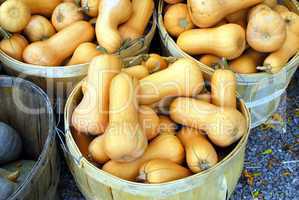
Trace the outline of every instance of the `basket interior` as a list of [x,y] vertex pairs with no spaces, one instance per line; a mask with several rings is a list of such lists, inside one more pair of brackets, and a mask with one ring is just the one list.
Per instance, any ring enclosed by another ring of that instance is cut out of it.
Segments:
[[52,109],[49,102],[47,98],[44,94],[39,88],[28,82],[21,79],[17,79],[6,77],[0,77],[0,121],[4,122],[8,124],[12,127],[21,135],[23,144],[23,153],[22,158],[24,159],[37,160],[42,151],[44,145],[47,139],[48,135],[53,129],[53,122]]

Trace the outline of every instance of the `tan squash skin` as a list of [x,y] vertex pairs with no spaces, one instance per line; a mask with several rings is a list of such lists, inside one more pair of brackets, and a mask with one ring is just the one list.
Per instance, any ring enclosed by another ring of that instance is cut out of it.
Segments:
[[0,43],[0,49],[8,55],[13,58],[17,60],[22,61],[22,55],[24,50],[28,44],[27,40],[21,35],[19,34],[14,34],[8,39],[2,39]]
[[168,134],[170,135],[160,135],[151,142],[142,157],[132,162],[128,163],[121,163],[113,161],[109,161],[104,165],[102,169],[107,172],[113,175],[125,180],[134,181],[138,175],[140,167],[146,162],[153,159],[167,159],[178,164],[180,164],[184,161],[185,157],[185,153],[184,148],[179,139],[176,136]]
[[236,12],[243,9],[248,8],[252,6],[262,2],[264,0],[221,0],[223,1],[216,0],[212,0],[208,1],[204,0],[188,0],[188,7],[193,23],[197,25],[198,27],[205,28],[211,27],[216,24],[228,15]]
[[247,130],[245,117],[237,110],[232,108],[226,107],[220,108],[212,104],[202,101],[194,99],[189,98],[179,97],[172,103],[171,108],[171,118],[176,122],[183,125],[197,129],[204,130],[207,134],[210,140],[216,145],[221,147],[225,147],[229,146],[241,138],[245,134]]
[[133,12],[131,16],[128,21],[120,26],[119,29],[120,34],[123,40],[133,40],[142,37],[147,26],[152,16],[154,9],[154,0],[142,0],[144,1],[136,0],[132,0]]
[[88,72],[86,90],[83,98],[79,105],[75,109],[72,116],[72,123],[75,128],[81,132],[92,135],[98,135],[102,134],[105,130],[108,124],[109,98],[109,93],[110,83],[113,77],[118,74],[121,70],[122,66],[122,62],[118,57],[110,55],[101,55],[96,57],[91,61]]
[[25,26],[24,32],[28,39],[32,42],[40,41],[48,39],[56,33],[56,31],[52,24],[51,23],[47,18],[40,15],[33,15],[30,20],[26,27]]
[[177,136],[183,144],[185,148],[186,154],[186,158],[189,169],[194,173],[197,173],[208,169],[217,164],[218,160],[218,156],[216,151],[212,144],[203,135],[200,131],[192,128],[185,127],[181,129]]
[[148,140],[150,140],[156,137],[159,133],[159,118],[158,116],[153,109],[147,106],[140,106],[139,109],[138,114],[139,118],[139,122],[142,128],[144,133],[145,133]]
[[202,93],[197,95],[196,97],[195,95],[195,99],[207,102],[208,103],[212,103],[212,98],[211,93],[207,92],[206,93]]
[[163,58],[159,55],[154,53],[153,53],[149,55],[149,57],[144,64],[146,68],[147,68],[150,73],[153,73],[167,68],[168,66],[168,62]]
[[287,26],[287,35],[286,40],[283,45],[280,49],[270,54],[264,61],[264,65],[266,69],[265,71],[267,71],[271,73],[276,73],[280,71],[292,56],[293,56],[298,52],[299,48],[299,26],[298,28],[299,21],[299,17],[295,13],[289,12],[283,12],[281,14],[284,19],[288,21]]
[[10,32],[14,33],[22,31],[26,26],[30,20],[31,16],[30,8],[25,4],[21,1],[17,0],[8,0],[1,4],[0,9],[0,26],[4,29]]
[[86,42],[84,43],[83,43],[78,46],[73,54],[73,55],[67,64],[67,66],[81,64],[89,63],[93,58],[97,56],[102,54],[102,52],[98,50],[96,44],[95,44],[91,42]]
[[149,75],[149,71],[148,70],[145,66],[141,65],[137,65],[135,66],[134,66],[126,68],[125,68],[121,71],[124,72],[134,77],[139,80],[140,79],[141,79]]
[[182,3],[178,3],[170,6],[165,13],[164,18],[164,25],[167,31],[170,35],[174,37],[178,37],[181,33],[187,30],[194,28],[194,25],[189,14],[188,9],[186,4]]
[[27,63],[36,65],[49,66],[56,66],[61,65],[63,61],[67,58],[72,55],[75,50],[81,43],[91,41],[94,37],[94,30],[92,26],[88,22],[82,21],[78,21],[57,33],[47,40],[35,42],[28,45],[23,54],[23,58]]
[[110,89],[109,116],[109,124],[105,132],[105,142],[104,147],[107,154],[112,160],[120,162],[131,162],[137,159],[143,155],[146,149],[148,144],[146,135],[143,129],[139,123],[138,114],[137,91],[137,80],[125,73],[120,73],[114,77],[111,83]]
[[227,16],[226,17],[225,19],[230,23],[235,23],[241,26],[245,29],[246,29],[247,25],[247,17],[249,9],[243,9],[241,10],[240,10]]
[[91,17],[96,17],[98,16],[98,12],[99,4],[101,0],[81,0],[81,6],[85,14],[86,14]]
[[115,53],[121,46],[123,41],[120,34],[118,30],[118,26],[123,23],[127,21],[130,17],[132,13],[132,5],[130,0],[113,0],[115,1],[107,0],[101,0],[99,7],[99,13],[96,24],[96,33],[98,44],[107,50],[108,53]]
[[237,83],[235,74],[230,70],[222,69],[217,69],[213,74],[211,80],[211,89],[212,103],[215,105],[222,107],[227,107],[236,108],[236,100],[237,100],[236,96],[237,90],[236,92],[237,87]]
[[53,12],[51,20],[53,25],[57,31],[59,31],[63,29],[77,21],[83,20],[84,16],[82,12],[78,6],[74,3],[69,2],[65,2],[58,5]]
[[40,14],[47,17],[51,16],[52,13],[56,6],[62,2],[62,0],[20,0],[23,2],[27,4],[27,5],[30,9],[32,14]]
[[140,104],[144,105],[148,105],[157,102],[166,97],[177,96],[192,96],[199,93],[203,89],[204,83],[202,73],[196,63],[188,59],[181,58],[169,66],[168,68],[150,75],[140,80],[139,90],[140,92],[139,100]]
[[177,128],[177,124],[171,120],[168,116],[163,115],[159,115],[159,125],[158,129],[160,134],[170,133],[174,133],[174,135]]
[[172,102],[176,97],[174,96],[171,96],[163,98],[159,101],[149,105],[152,109],[154,109],[157,113],[167,115],[169,114],[169,109],[170,105]]
[[283,44],[286,38],[286,27],[284,21],[281,16],[266,5],[261,4],[253,8],[251,11],[250,11],[246,34],[247,41],[251,48],[255,49],[256,51],[263,52],[272,52],[278,50]]
[[277,0],[264,0],[263,3],[264,4],[265,4],[271,8],[274,8],[277,4]]
[[174,4],[179,3],[184,1],[182,0],[165,0],[163,1],[169,4]]
[[252,49],[248,49],[243,55],[236,59],[232,60],[229,64],[230,69],[234,71],[236,73],[245,74],[249,74],[256,73],[257,71],[257,66],[263,65],[262,64],[265,57],[265,54],[258,52]]
[[281,5],[277,5],[272,9],[275,11],[279,13],[288,12],[289,12],[289,9],[285,6]]
[[191,175],[193,175],[192,174],[189,169],[186,168],[171,161],[164,159],[155,159],[147,162],[142,165],[139,171],[139,175],[136,180],[143,182],[144,183],[152,184],[156,184],[168,182],[173,181],[187,177]]
[[77,146],[82,154],[86,159],[89,159],[89,146],[92,141],[92,137],[87,135],[83,133],[78,132],[77,130],[72,127],[71,128],[71,132],[73,137],[75,141]]
[[103,164],[109,161],[110,159],[105,152],[104,147],[104,136],[106,135],[102,135],[98,136],[94,139],[93,139],[88,148],[89,153],[92,160],[93,161],[99,164]]
[[208,55],[204,55],[199,59],[199,63],[200,62],[210,67],[214,68],[219,65],[219,64],[221,60],[222,59],[218,57],[213,55],[207,54]]
[[233,59],[238,57],[242,54],[245,49],[246,42],[245,39],[245,33],[244,29],[240,26],[236,24],[226,24],[215,28],[203,29],[195,29],[189,30],[184,32],[178,37],[177,44],[182,50],[191,55],[212,54],[220,57],[224,57],[228,59]]

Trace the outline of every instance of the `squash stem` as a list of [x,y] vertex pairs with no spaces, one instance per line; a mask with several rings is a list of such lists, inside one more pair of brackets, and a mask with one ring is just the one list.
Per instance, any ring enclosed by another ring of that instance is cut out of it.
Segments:
[[264,71],[270,73],[272,68],[270,65],[265,65],[263,66],[257,66],[257,70]]
[[5,30],[1,27],[0,28],[0,35],[6,39],[9,39],[12,35],[12,34]]
[[146,173],[145,172],[141,172],[137,178],[136,177],[136,181],[144,183],[146,183],[147,177]]

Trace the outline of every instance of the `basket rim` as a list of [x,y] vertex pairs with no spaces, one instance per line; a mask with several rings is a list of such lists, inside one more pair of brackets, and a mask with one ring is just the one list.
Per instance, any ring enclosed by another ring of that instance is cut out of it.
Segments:
[[250,132],[251,117],[249,111],[249,110],[242,99],[238,98],[238,100],[243,109],[247,124],[247,131],[243,136],[238,142],[233,150],[223,159],[214,166],[209,169],[204,171],[182,179],[165,183],[157,184],[150,184],[138,183],[121,179],[98,168],[89,161],[83,156],[76,143],[72,135],[71,130],[71,122],[69,121],[71,114],[69,109],[73,103],[73,97],[79,93],[77,92],[82,92],[81,88],[83,81],[81,81],[75,86],[70,95],[66,103],[65,109],[64,113],[65,113],[64,117],[66,140],[67,147],[69,150],[68,141],[72,145],[72,149],[76,152],[71,155],[80,160],[80,166],[86,166],[94,171],[89,173],[99,173],[104,176],[111,180],[109,184],[105,182],[105,185],[108,185],[109,187],[113,187],[111,183],[112,182],[119,185],[125,185],[128,187],[134,187],[138,186],[141,190],[154,189],[158,187],[162,190],[164,188],[174,184],[179,184],[188,181],[192,181],[192,180],[207,176],[210,173],[221,169],[221,167],[231,161],[235,156],[239,154],[244,146],[246,146]]
[[50,149],[51,147],[51,143],[55,142],[56,135],[54,129],[55,125],[54,121],[54,114],[52,106],[50,102],[49,98],[42,89],[33,83],[29,81],[20,78],[3,75],[0,75],[0,81],[5,83],[8,87],[10,86],[14,86],[15,83],[20,84],[32,89],[44,99],[47,107],[47,114],[49,119],[47,123],[48,123],[49,126],[47,138],[45,142],[44,143],[43,148],[37,159],[33,167],[30,171],[26,178],[17,188],[14,192],[14,193],[10,195],[8,199],[13,199],[17,197],[21,192],[25,190],[29,187],[32,180],[39,171],[43,165],[48,159],[48,157],[47,153]]
[[[158,27],[161,38],[167,38],[167,40],[172,46],[176,47],[177,52],[178,52],[183,56],[191,59],[195,61],[200,64],[200,65],[211,73],[215,71],[214,69],[200,62],[194,58],[190,55],[181,50],[177,45],[173,38],[173,37],[170,36],[166,30],[164,25],[163,16],[164,0],[159,0],[158,9],[157,19]],[[256,80],[264,78],[270,78],[274,76],[278,76],[284,73],[289,70],[289,69],[295,67],[291,65],[294,63],[296,64],[298,63],[299,65],[299,50],[288,63],[277,73],[273,74],[265,72],[261,72],[249,74],[245,74],[235,73],[237,76],[238,81],[245,79],[256,79]],[[299,13],[299,3],[296,3],[296,1],[292,0],[290,2],[295,5]]]
[[[43,66],[31,64],[26,63],[15,59],[11,57],[5,53],[0,49],[0,61],[1,59],[1,58],[17,64],[18,65],[22,65],[28,69],[43,70],[49,71],[52,70],[56,71],[57,70],[64,70],[66,71],[75,69],[79,70],[89,65],[89,63],[79,64],[67,66]],[[139,38],[127,48],[122,51],[126,51],[129,50],[131,48],[141,40],[143,40],[146,38],[150,37],[150,35],[156,30],[157,24],[157,20],[156,22],[157,17],[157,13],[156,9],[155,9],[152,15],[152,17],[149,23],[151,25],[147,32],[143,37]],[[121,50],[120,52],[118,52],[114,55],[120,56]]]

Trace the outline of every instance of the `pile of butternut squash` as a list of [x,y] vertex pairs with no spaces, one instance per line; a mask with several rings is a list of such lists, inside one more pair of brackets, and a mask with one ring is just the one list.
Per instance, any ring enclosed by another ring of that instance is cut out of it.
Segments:
[[161,183],[177,180],[208,169],[216,165],[220,160],[219,153],[228,147],[236,143],[247,131],[248,125],[244,115],[238,110],[236,95],[236,80],[235,75],[232,71],[219,68],[211,78],[211,92],[207,92],[202,72],[196,63],[190,59],[181,58],[171,63],[166,59],[157,54],[150,54],[140,65],[125,67],[121,59],[113,55],[104,54],[94,57],[90,64],[87,78],[81,83],[83,96],[73,112],[71,118],[71,130],[76,143],[83,155],[101,169],[115,176],[125,180],[152,184]]
[[154,9],[154,0],[83,0],[79,1],[75,0],[6,0],[0,6],[0,36],[2,35],[0,43],[0,49],[9,56],[15,59],[26,63],[43,66],[65,66],[89,63],[93,57],[105,53],[113,54],[119,52],[123,46],[130,46],[138,39],[144,36],[148,24],[152,16]]
[[167,32],[174,37],[179,48],[208,66],[214,68],[222,64],[223,59],[228,60],[226,67],[237,73],[244,74],[250,74],[265,71],[271,73],[278,73],[299,50],[299,17],[296,13],[292,12],[286,7],[278,4],[276,0],[236,0],[232,1],[226,0],[221,1],[217,0],[195,0],[177,1],[163,0],[167,5],[164,10],[164,25]]

